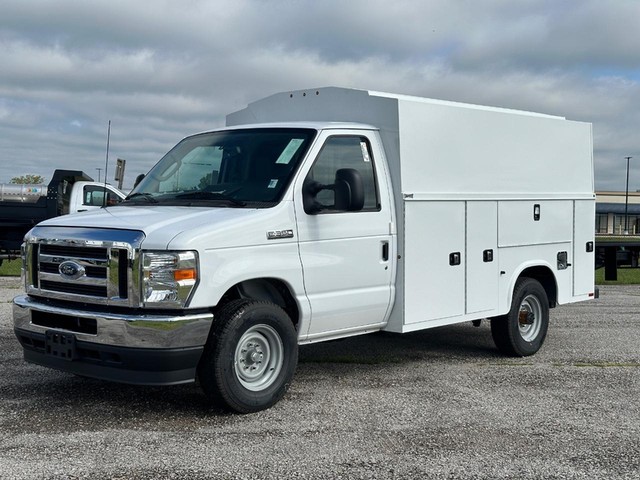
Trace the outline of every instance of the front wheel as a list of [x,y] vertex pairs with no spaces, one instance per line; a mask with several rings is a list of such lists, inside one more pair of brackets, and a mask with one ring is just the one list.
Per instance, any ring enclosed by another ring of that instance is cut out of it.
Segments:
[[504,316],[493,318],[491,322],[491,330],[495,344],[502,353],[512,356],[529,356],[535,354],[541,347],[546,337],[549,320],[549,304],[546,292],[538,281],[530,278],[520,278],[515,287],[510,311]]
[[296,331],[290,318],[280,307],[272,303],[242,300],[235,300],[223,307],[216,316],[203,356],[198,367],[198,377],[202,388],[209,399],[215,405],[241,413],[250,413],[269,408],[284,396],[293,377],[297,363],[298,355]]

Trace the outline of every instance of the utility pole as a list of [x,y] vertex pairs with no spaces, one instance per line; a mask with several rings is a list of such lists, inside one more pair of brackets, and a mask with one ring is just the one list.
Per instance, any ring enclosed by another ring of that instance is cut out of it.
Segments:
[[98,172],[98,177],[97,182],[100,182],[101,176],[101,172],[102,168],[96,168],[96,169]]

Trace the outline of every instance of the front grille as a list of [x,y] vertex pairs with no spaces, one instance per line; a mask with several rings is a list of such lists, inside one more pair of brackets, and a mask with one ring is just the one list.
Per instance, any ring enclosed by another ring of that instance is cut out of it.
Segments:
[[141,232],[129,231],[60,227],[35,227],[26,239],[25,253],[27,264],[27,292],[38,296],[87,303],[135,307],[139,306],[140,298],[139,266],[140,246],[144,236]]
[[62,292],[80,295],[107,298],[108,294],[108,290],[106,286],[85,285],[81,284],[67,283],[55,282],[44,280],[40,280],[40,288],[44,290]]
[[41,248],[41,253],[54,256],[67,257],[73,257],[91,259],[103,259],[107,258],[108,252],[108,248],[99,248],[87,247],[71,246],[44,244]]

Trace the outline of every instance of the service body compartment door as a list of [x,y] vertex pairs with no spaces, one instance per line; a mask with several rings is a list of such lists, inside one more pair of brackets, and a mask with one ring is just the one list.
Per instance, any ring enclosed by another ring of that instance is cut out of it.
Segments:
[[405,252],[402,260],[404,264],[405,324],[411,324],[459,316],[465,314],[465,201],[405,201]]
[[569,200],[526,200],[524,201],[501,201],[498,208],[499,222],[498,242],[500,247],[513,247],[571,242],[573,234],[572,222],[573,212],[573,202]]
[[467,203],[467,253],[466,257],[467,263],[467,297],[466,314],[485,312],[490,312],[497,309],[498,299],[499,276],[497,240],[497,201],[474,201]]
[[578,296],[587,295],[594,292],[594,277],[595,273],[594,242],[595,202],[592,200],[579,200],[575,201],[574,212],[574,252],[573,256],[574,260],[573,271],[573,295]]

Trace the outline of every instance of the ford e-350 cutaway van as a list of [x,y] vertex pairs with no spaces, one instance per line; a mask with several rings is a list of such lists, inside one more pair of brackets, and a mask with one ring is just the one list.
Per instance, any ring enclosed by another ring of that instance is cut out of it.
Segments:
[[29,231],[23,249],[26,294],[14,299],[15,330],[27,361],[84,376],[130,383],[158,385],[192,382],[197,378],[210,401],[240,413],[268,408],[283,396],[294,376],[299,345],[383,330],[400,333],[488,318],[497,348],[508,355],[534,355],[546,337],[551,306],[594,298],[594,192],[591,125],[554,116],[375,92],[332,87],[275,94],[227,116],[227,128],[186,137],[159,161],[121,204],[89,213],[47,220]]

